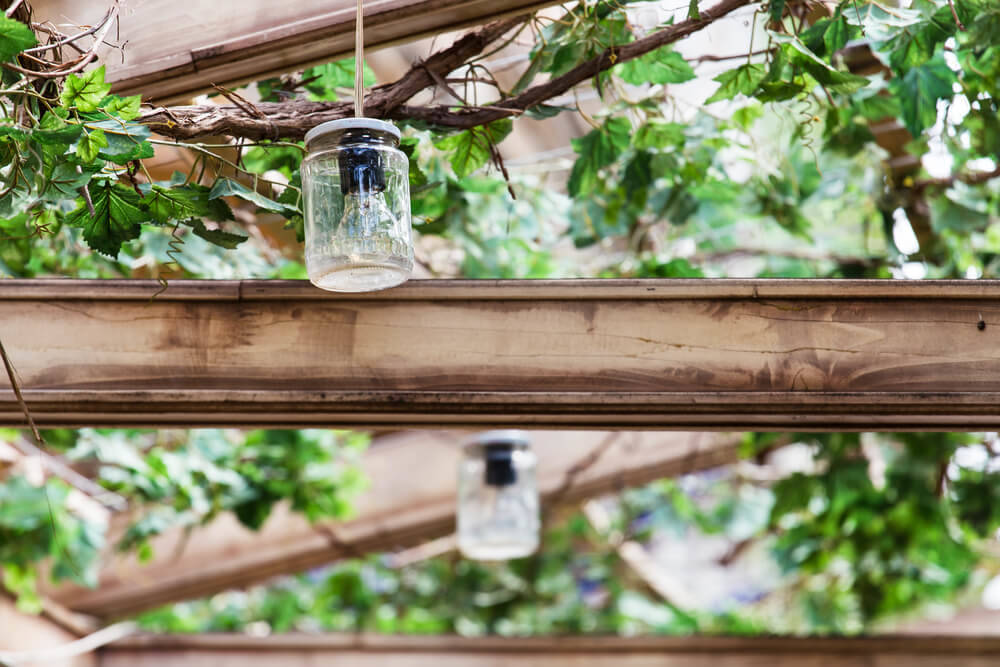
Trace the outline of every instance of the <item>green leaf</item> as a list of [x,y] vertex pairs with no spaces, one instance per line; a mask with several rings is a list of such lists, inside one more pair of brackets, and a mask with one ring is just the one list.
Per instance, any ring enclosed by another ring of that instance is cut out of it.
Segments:
[[918,137],[926,127],[933,125],[937,117],[937,100],[949,99],[954,95],[952,86],[956,79],[955,75],[946,64],[940,55],[933,60],[923,65],[910,69],[903,77],[892,79],[888,84],[902,107],[902,118],[905,125],[914,137]]
[[583,137],[572,139],[571,143],[578,156],[573,166],[568,183],[568,190],[572,196],[589,193],[593,190],[597,182],[598,170],[614,162],[630,143],[632,130],[631,124],[626,118],[613,117],[606,120],[601,128],[593,130]]
[[743,94],[750,97],[754,94],[768,72],[761,64],[744,64],[734,69],[724,72],[714,78],[720,85],[713,95],[706,100],[706,104],[734,98],[738,94]]
[[490,144],[497,145],[511,132],[513,125],[511,119],[500,119],[484,127],[476,127],[446,137],[434,144],[440,149],[449,153],[449,161],[457,177],[463,179],[488,163],[491,157]]
[[78,190],[89,182],[96,168],[83,169],[67,162],[58,162],[52,166],[45,186],[42,192],[42,198],[48,201],[57,202],[67,199],[76,199],[78,195]]
[[101,121],[85,123],[88,129],[99,129],[103,131],[109,144],[101,150],[99,154],[101,158],[121,164],[137,159],[144,159],[153,157],[154,153],[152,145],[146,140],[152,135],[150,129],[146,126],[138,123],[123,121],[116,119],[109,119]]
[[771,21],[776,22],[776,23],[781,21],[783,16],[786,0],[770,0],[769,5],[769,13]]
[[856,5],[843,8],[843,14],[848,23],[859,27],[863,30],[866,38],[874,42],[884,42],[894,37],[910,26],[920,23],[923,18],[921,10],[898,7],[889,7],[873,2],[860,6]]
[[668,122],[653,118],[649,120],[640,127],[633,139],[633,144],[640,149],[659,149],[671,146],[681,146],[685,141],[685,132],[686,126],[680,123]]
[[[307,82],[304,86],[313,100],[337,100],[337,88],[346,88],[353,89],[355,74],[355,59],[352,57],[310,68],[303,73],[303,81]],[[365,62],[363,76],[364,86],[372,86],[376,80],[373,70],[372,71]]]
[[575,111],[574,107],[546,105],[548,104],[540,104],[533,107],[526,109],[525,114],[528,117],[539,120],[553,117],[565,111]]
[[253,204],[262,209],[278,213],[287,217],[298,213],[281,203],[268,198],[234,180],[227,178],[219,178],[214,184],[209,193],[208,199],[213,200],[231,196],[240,198]]
[[202,219],[191,219],[187,224],[191,227],[194,234],[215,245],[228,249],[234,249],[240,244],[247,240],[248,236],[227,232],[220,229],[207,229]]
[[0,60],[8,61],[21,52],[36,45],[37,40],[32,30],[26,24],[0,14]]
[[982,193],[959,182],[942,195],[931,200],[932,216],[932,224],[935,230],[951,230],[964,234],[986,229],[990,223],[990,216],[987,201],[983,198]]
[[105,65],[85,73],[81,76],[71,75],[66,79],[64,89],[60,98],[63,105],[67,107],[75,107],[79,111],[84,113],[97,111],[101,103],[111,90],[110,84],[105,83]]
[[781,43],[783,51],[790,62],[800,67],[828,90],[834,92],[845,94],[852,94],[870,83],[866,77],[840,71],[833,68],[809,49],[806,45],[793,36],[774,36],[774,41]]
[[107,146],[108,142],[106,137],[104,131],[98,128],[82,134],[76,146],[76,154],[82,161],[88,163],[94,161],[98,156],[100,149]]
[[85,203],[81,201],[78,207],[66,217],[66,224],[83,229],[83,236],[90,247],[112,258],[116,258],[122,243],[137,238],[140,232],[140,223],[151,220],[149,213],[140,209],[140,196],[133,189],[108,181],[103,181],[98,184],[92,184],[89,189],[94,211],[92,215]]
[[[879,51],[889,50],[889,64],[898,75],[904,74],[908,69],[922,64],[932,58],[938,47],[958,31],[957,25],[950,6],[944,5],[925,18],[923,22],[910,27],[888,42],[879,46]],[[952,3],[956,15],[967,25],[972,23],[979,13],[968,0],[956,0]]]
[[828,57],[845,46],[849,38],[850,32],[849,25],[839,11],[831,18],[825,18],[818,21],[800,35],[802,41],[809,50],[818,55]]
[[877,121],[887,118],[895,118],[899,116],[901,112],[901,108],[899,100],[893,96],[882,94],[875,94],[868,97],[855,100],[854,105],[855,111],[868,120]]
[[166,187],[156,184],[144,187],[144,195],[139,205],[141,209],[148,211],[152,218],[163,224],[173,221],[205,218],[215,221],[233,220],[234,216],[228,204],[223,199],[211,199],[209,187],[193,184]]
[[640,85],[644,83],[660,84],[681,83],[695,78],[694,70],[680,54],[666,46],[647,53],[640,57],[622,64],[618,70],[620,77],[627,82],[634,85]]
[[16,608],[24,614],[40,614],[43,609],[42,601],[37,589],[36,573],[35,569],[29,566],[22,567],[15,563],[2,564],[2,582],[5,588],[16,596]]
[[12,121],[5,121],[0,122],[0,139],[6,139],[23,140],[28,138],[30,131],[12,123]]
[[141,103],[141,95],[136,95],[123,98],[113,95],[109,95],[103,100],[100,105],[103,110],[110,115],[115,116],[123,120],[132,120],[138,117],[140,113]]
[[46,113],[42,118],[37,129],[31,135],[32,140],[40,144],[48,146],[67,146],[75,142],[83,131],[83,127],[76,124],[70,124],[57,114],[58,109],[54,112]]

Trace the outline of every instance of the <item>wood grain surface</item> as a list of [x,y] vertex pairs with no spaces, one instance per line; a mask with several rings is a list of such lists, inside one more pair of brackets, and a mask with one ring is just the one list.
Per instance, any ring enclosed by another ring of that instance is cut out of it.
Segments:
[[[1000,427],[1000,284],[988,281],[925,282],[883,281],[416,281],[389,292],[351,296],[327,293],[300,282],[177,281],[152,302],[157,283],[137,281],[8,281],[0,282],[0,333],[37,421],[43,425],[477,426],[520,424],[538,427],[764,429],[972,429]],[[0,380],[0,424],[22,425],[21,411],[5,379]]]
[[299,667],[322,664],[391,667],[494,667],[517,665],[548,667],[973,667],[995,666],[1000,643],[997,638],[881,637],[858,639],[755,637],[751,638],[701,637],[649,638],[585,637],[522,639],[518,638],[400,637],[357,635],[274,636],[255,638],[236,635],[194,635],[132,638],[103,650],[100,664],[106,667]]

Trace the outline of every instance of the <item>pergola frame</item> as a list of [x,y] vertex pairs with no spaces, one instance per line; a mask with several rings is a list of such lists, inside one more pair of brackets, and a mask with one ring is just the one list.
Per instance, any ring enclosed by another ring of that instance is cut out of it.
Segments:
[[[39,426],[208,426],[482,427],[497,426],[752,430],[982,430],[1000,427],[1000,346],[993,332],[1000,321],[1000,282],[945,281],[706,280],[688,281],[418,281],[392,292],[354,296],[325,294],[302,283],[279,281],[174,281],[163,295],[153,281],[0,281],[0,337],[22,380],[26,402]],[[348,637],[208,638],[137,638],[118,643],[73,665],[291,665],[340,660],[354,664],[567,665],[788,666],[808,663],[921,667],[957,660],[973,667],[995,663],[996,639],[910,638],[855,640],[775,639],[491,639]],[[262,32],[225,38],[208,44],[186,45],[164,59],[130,67],[115,77],[118,92],[146,92],[155,83],[160,99],[189,94],[215,82],[235,83],[328,59],[350,50],[351,8],[332,0],[318,17],[296,18]],[[398,0],[369,18],[375,47],[549,4],[544,0],[414,2]],[[0,378],[0,425],[24,426],[23,407],[4,376]],[[251,8],[278,4],[253,0]]]
[[[24,396],[39,426],[185,426],[490,427],[497,426],[733,430],[983,430],[1000,427],[1000,283],[991,281],[714,280],[416,281],[387,292],[352,295],[326,293],[302,281],[175,281],[160,295],[154,281],[12,280],[0,282],[0,336],[21,378]],[[0,425],[23,425],[23,411],[5,378],[0,381]]]

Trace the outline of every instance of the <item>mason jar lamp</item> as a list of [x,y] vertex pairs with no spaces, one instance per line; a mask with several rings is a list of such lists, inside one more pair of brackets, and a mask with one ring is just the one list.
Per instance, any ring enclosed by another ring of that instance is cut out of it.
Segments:
[[399,148],[400,131],[395,125],[381,120],[359,117],[323,122],[305,135],[307,153],[301,170],[304,201],[306,267],[310,281],[322,289],[343,292],[363,292],[383,289],[399,285],[408,279],[413,266],[408,169],[408,158]]
[[457,527],[459,549],[465,557],[480,560],[503,560],[527,556],[535,552],[539,545],[540,520],[539,515],[539,497],[535,477],[536,459],[525,433],[518,431],[491,431],[483,434],[466,446],[459,470],[458,487]]

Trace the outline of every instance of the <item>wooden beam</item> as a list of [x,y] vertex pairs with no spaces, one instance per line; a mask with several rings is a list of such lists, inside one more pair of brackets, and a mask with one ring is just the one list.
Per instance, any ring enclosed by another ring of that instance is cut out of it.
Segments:
[[[257,534],[244,528],[228,514],[189,534],[177,529],[154,542],[154,559],[147,563],[120,556],[106,566],[96,590],[64,586],[45,593],[69,608],[103,617],[126,615],[174,601],[197,597],[257,583],[278,575],[300,572],[349,556],[410,546],[453,532],[456,491],[456,471],[464,435],[444,432],[422,432],[380,437],[366,452],[361,465],[372,485],[357,501],[358,516],[349,521],[318,528],[281,506]],[[566,431],[535,433],[532,439],[539,457],[538,480],[544,503],[575,501],[661,478],[712,467],[737,460],[738,436],[702,433],[622,433]]]
[[[1000,283],[993,281],[703,280],[419,281],[382,293],[337,296],[299,281],[176,281],[153,301],[158,285],[151,281],[0,280],[0,335],[23,382],[25,396],[40,426],[205,426],[478,427],[511,424],[531,427],[801,430],[979,430],[1000,428]],[[5,379],[0,379],[0,425],[22,425],[23,414]]]
[[343,664],[355,667],[496,667],[500,665],[530,665],[534,667],[856,667],[861,664],[882,667],[942,667],[949,664],[967,667],[993,667],[1000,648],[998,638],[948,638],[884,637],[857,639],[794,638],[755,637],[751,638],[629,638],[603,637],[521,638],[400,637],[361,635],[279,635],[259,638],[236,635],[176,635],[130,638],[101,650],[101,667],[305,667],[320,664]]
[[[213,90],[213,84],[232,87],[344,57],[353,54],[355,5],[354,0],[312,0],[308,2],[275,2],[271,0],[184,0],[149,0],[129,4],[121,17],[116,43],[125,44],[123,51],[108,50],[104,61],[114,92],[124,95],[141,94],[147,99],[162,102],[183,100]],[[557,3],[550,0],[379,0],[365,3],[365,27],[366,49],[372,50],[431,36]],[[107,10],[107,0],[33,0],[36,20],[50,20],[59,25],[96,23]]]

